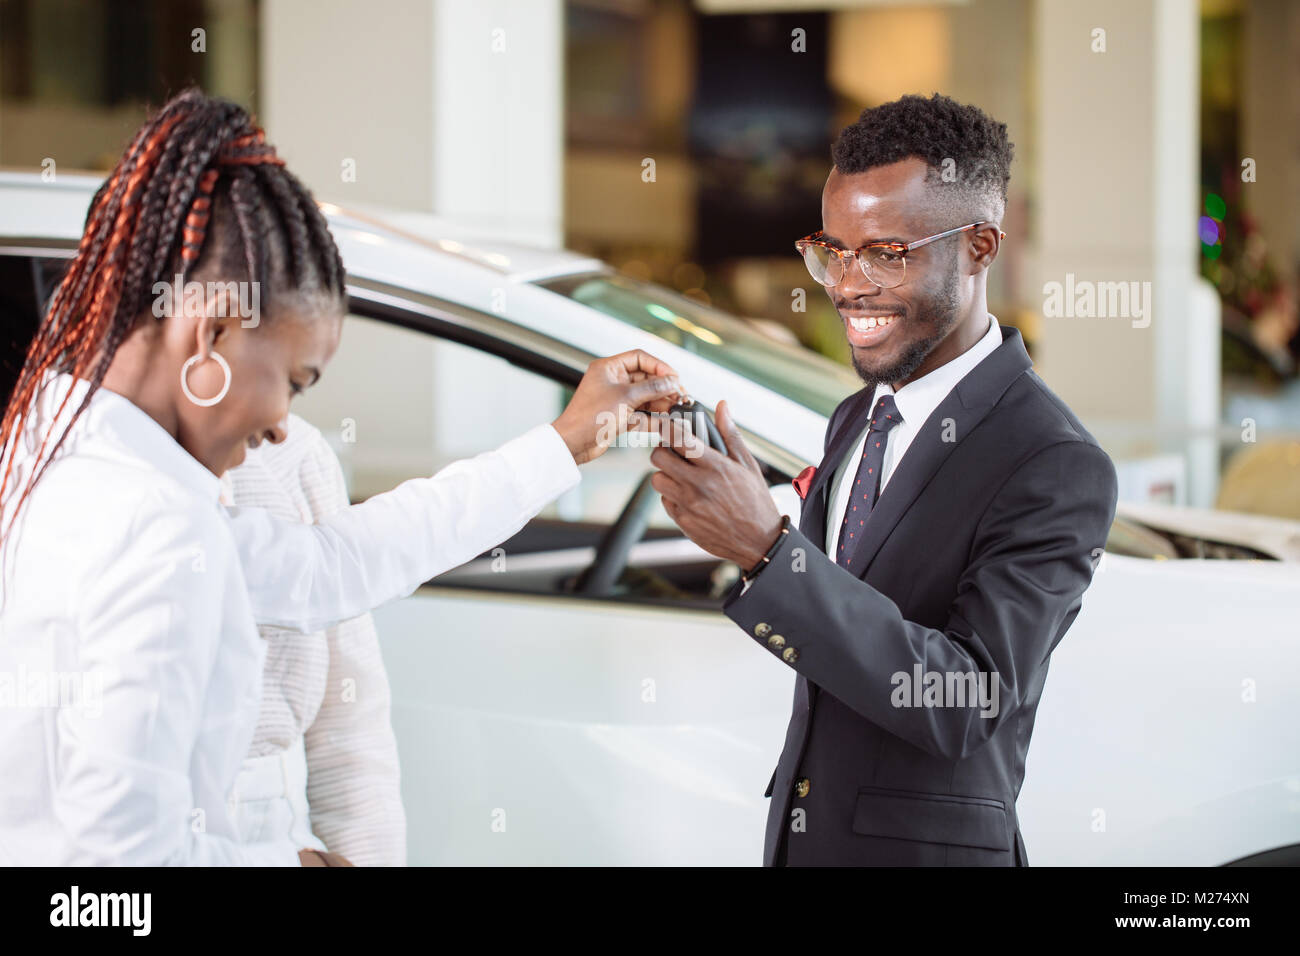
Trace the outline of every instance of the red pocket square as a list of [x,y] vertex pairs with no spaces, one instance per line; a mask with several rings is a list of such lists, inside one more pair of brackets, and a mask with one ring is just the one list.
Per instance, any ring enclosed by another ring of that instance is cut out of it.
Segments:
[[799,473],[799,475],[792,480],[792,484],[801,500],[805,499],[809,488],[815,476],[817,470],[815,466],[808,466]]

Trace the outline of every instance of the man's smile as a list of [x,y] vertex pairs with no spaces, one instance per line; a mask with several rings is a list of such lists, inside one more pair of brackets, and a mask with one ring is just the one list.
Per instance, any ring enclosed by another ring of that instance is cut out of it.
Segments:
[[856,347],[874,347],[891,336],[894,326],[900,323],[902,317],[895,314],[876,314],[841,310],[840,314],[844,321],[847,337],[850,344]]

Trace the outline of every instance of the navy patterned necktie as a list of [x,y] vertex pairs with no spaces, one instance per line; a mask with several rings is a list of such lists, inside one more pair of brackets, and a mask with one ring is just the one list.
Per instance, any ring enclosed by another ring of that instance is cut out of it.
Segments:
[[849,570],[853,570],[852,561],[865,529],[865,522],[877,499],[888,432],[902,421],[892,394],[883,394],[876,404],[870,423],[860,462],[840,532],[836,558],[837,563]]

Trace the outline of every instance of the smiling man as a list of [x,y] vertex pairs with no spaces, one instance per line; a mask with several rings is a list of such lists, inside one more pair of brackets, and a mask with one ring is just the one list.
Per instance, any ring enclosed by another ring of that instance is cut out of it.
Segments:
[[911,96],[867,110],[837,138],[823,195],[821,229],[795,245],[839,311],[863,388],[840,404],[829,420],[822,462],[795,480],[804,502],[797,528],[779,514],[758,466],[746,448],[723,401],[716,416],[730,455],[686,446],[694,440],[680,435],[653,452],[654,484],[674,520],[698,545],[746,570],[724,603],[725,611],[758,646],[797,673],[793,712],[773,781],[763,860],[768,865],[1028,865],[1015,807],[1050,654],[1075,619],[1114,516],[1117,488],[1114,465],[1079,421],[1034,372],[1018,331],[1000,325],[986,308],[986,278],[999,249],[1012,149],[1004,126],[977,109],[938,96]]

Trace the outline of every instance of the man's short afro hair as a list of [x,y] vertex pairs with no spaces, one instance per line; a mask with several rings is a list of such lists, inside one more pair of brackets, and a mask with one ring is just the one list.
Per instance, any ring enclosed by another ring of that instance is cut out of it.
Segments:
[[1014,145],[1008,140],[1006,123],[997,122],[975,106],[961,104],[937,92],[929,98],[908,94],[897,100],[863,110],[858,120],[843,129],[830,150],[834,164],[841,173],[854,174],[916,156],[924,160],[930,168],[927,181],[957,187],[962,195],[959,202],[971,215],[1000,221],[1005,208]]

